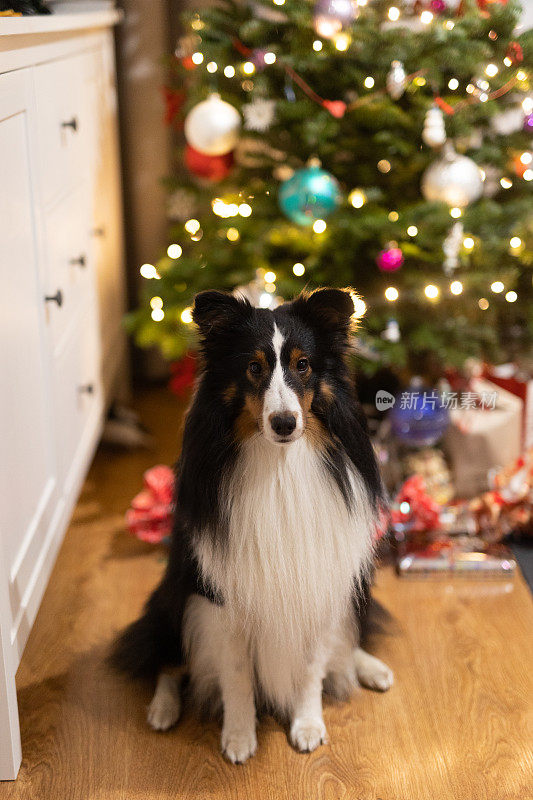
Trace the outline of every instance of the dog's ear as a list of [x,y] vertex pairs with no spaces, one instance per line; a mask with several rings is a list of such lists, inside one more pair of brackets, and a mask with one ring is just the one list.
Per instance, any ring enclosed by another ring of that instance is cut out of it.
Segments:
[[205,291],[196,295],[192,312],[193,320],[198,326],[201,334],[205,337],[211,332],[218,331],[232,325],[238,317],[250,312],[252,305],[243,297],[236,297],[231,294],[218,291]]
[[294,301],[293,306],[295,312],[306,318],[309,323],[334,333],[348,334],[352,324],[352,317],[355,309],[352,297],[353,292],[349,289],[322,288],[309,293],[303,293]]

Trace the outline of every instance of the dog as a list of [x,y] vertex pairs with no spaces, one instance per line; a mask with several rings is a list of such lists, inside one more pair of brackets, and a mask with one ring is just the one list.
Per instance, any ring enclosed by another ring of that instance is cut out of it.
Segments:
[[181,712],[180,679],[176,666],[189,675],[191,693],[201,707],[222,711],[221,749],[230,762],[242,763],[256,752],[256,708],[265,708],[288,722],[291,742],[299,751],[311,751],[328,740],[322,712],[322,691],[346,698],[357,684],[384,691],[394,683],[390,668],[360,648],[360,634],[368,604],[376,525],[383,491],[363,412],[357,401],[347,365],[354,307],[350,290],[319,289],[271,310],[255,308],[246,299],[216,291],[201,292],[195,299],[193,317],[200,335],[201,370],[185,424],[181,454],[177,467],[174,526],[167,570],[140,617],[117,639],[110,658],[115,667],[134,676],[158,680],[147,720],[155,730],[166,730],[176,723]]

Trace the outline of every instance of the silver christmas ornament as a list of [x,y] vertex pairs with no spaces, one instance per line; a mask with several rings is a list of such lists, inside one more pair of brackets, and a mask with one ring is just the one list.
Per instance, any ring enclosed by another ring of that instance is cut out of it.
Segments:
[[446,140],[446,132],[443,112],[438,106],[434,105],[427,112],[425,116],[424,125],[422,136],[424,143],[433,148],[442,146]]
[[406,86],[406,73],[402,62],[398,60],[392,61],[390,69],[386,79],[386,87],[389,94],[393,100],[397,100],[404,94]]
[[448,276],[452,275],[454,271],[459,265],[459,254],[463,239],[464,228],[462,222],[456,222],[451,228],[448,234],[444,240],[442,248],[444,253],[443,271]]
[[358,14],[358,8],[356,4],[353,0],[317,0],[313,14],[313,23],[315,31],[318,35],[324,38],[331,39],[345,27],[351,24],[356,18]]
[[245,122],[244,129],[262,132],[268,130],[274,120],[275,114],[275,109],[276,101],[262,98],[258,98],[247,104],[242,107]]
[[218,94],[212,93],[208,99],[197,104],[186,116],[184,126],[185,137],[189,145],[199,152],[211,156],[223,155],[234,149],[238,141],[241,122],[240,114],[234,106],[222,100]]
[[440,201],[445,203],[451,208],[463,208],[481,197],[483,190],[482,174],[476,163],[470,158],[457,154],[452,145],[447,143],[443,156],[429,166],[422,177],[421,188],[424,198],[429,201]]

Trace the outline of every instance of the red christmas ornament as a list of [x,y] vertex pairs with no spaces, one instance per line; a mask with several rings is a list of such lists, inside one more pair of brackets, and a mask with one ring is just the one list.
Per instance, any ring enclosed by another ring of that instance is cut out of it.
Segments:
[[196,68],[196,64],[192,61],[192,56],[187,56],[183,58],[182,57],[181,62],[182,66],[188,71],[194,70]]
[[522,162],[520,156],[514,156],[512,162],[514,171],[518,177],[522,178],[528,166]]
[[477,0],[477,5],[480,10],[485,11],[492,5],[498,5],[496,4],[506,5],[509,0]]
[[342,118],[345,114],[347,109],[347,105],[344,101],[340,100],[324,100],[322,103],[323,107],[327,109],[331,115],[337,118]]
[[187,167],[190,172],[198,177],[206,179],[210,181],[217,182],[226,177],[230,172],[234,162],[234,156],[233,151],[217,156],[212,156],[201,153],[196,150],[189,145],[186,145],[184,153],[184,160]]
[[506,53],[507,57],[511,60],[514,65],[523,61],[523,51],[521,46],[518,42],[513,41],[509,45]]
[[171,365],[171,377],[169,383],[169,389],[179,397],[183,397],[193,385],[196,374],[196,354],[193,352],[187,352],[185,356]]
[[183,92],[177,91],[166,86],[162,88],[165,106],[164,123],[168,126],[172,125],[179,112],[184,101],[185,96]]

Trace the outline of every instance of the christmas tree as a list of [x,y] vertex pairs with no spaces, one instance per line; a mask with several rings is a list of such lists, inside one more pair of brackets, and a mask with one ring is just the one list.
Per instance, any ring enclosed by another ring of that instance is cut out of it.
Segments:
[[533,242],[532,179],[533,100],[529,94],[533,46],[531,33],[519,33],[520,7],[512,0],[433,0],[426,2],[367,0],[256,0],[244,2],[223,1],[188,17],[188,30],[177,44],[167,95],[167,121],[177,129],[176,173],[169,178],[169,251],[154,264],[142,266],[143,284],[140,306],[127,319],[140,346],[159,345],[164,356],[174,360],[193,345],[190,305],[196,291],[211,288],[243,291],[254,303],[269,308],[307,287],[322,285],[354,287],[362,354],[371,363],[401,366],[420,353],[432,351],[448,364],[459,364],[470,355],[499,360],[527,347],[531,339]]

